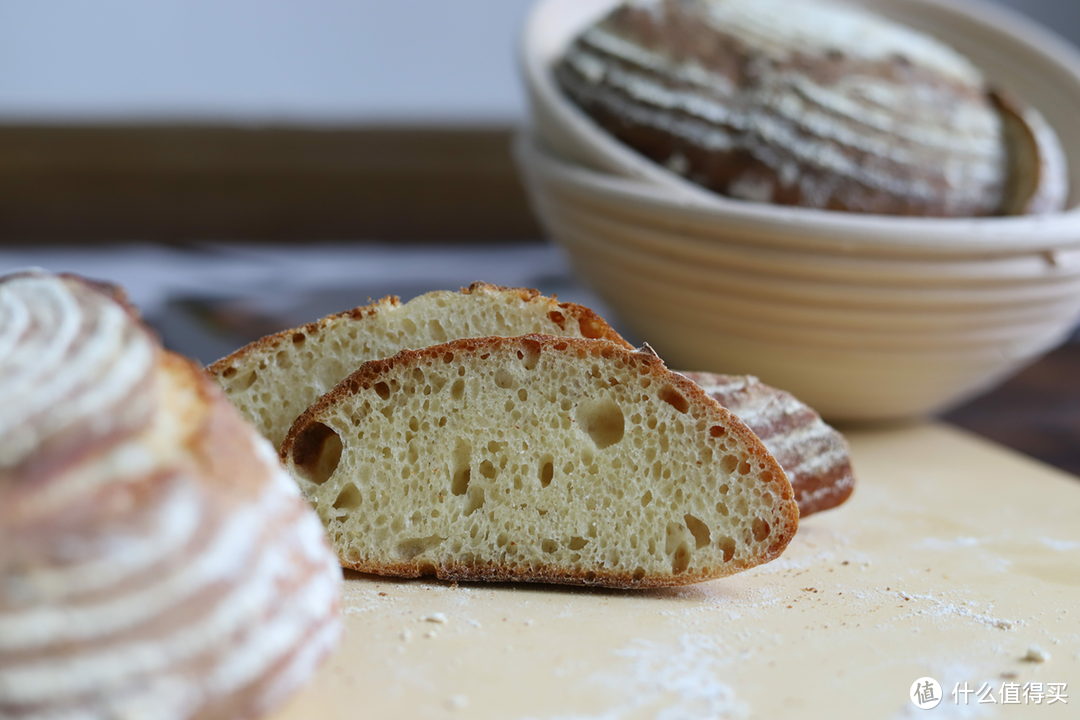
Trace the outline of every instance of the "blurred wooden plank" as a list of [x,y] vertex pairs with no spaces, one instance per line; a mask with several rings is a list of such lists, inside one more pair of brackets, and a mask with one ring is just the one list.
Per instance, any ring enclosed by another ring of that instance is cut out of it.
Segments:
[[1074,341],[1053,351],[993,391],[945,415],[945,420],[1071,473],[1080,476],[1080,342]]
[[213,239],[276,241],[341,239],[494,241],[541,238],[511,159],[509,128],[387,128],[323,129],[198,126],[7,126],[0,126],[0,243],[52,242],[71,243],[124,240],[179,241]]

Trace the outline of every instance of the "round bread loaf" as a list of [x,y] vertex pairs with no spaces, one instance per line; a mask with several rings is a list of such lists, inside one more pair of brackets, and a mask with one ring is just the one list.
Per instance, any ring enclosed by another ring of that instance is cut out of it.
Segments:
[[[981,72],[967,59],[935,39],[855,7],[818,0],[630,0],[576,38],[555,69],[556,80],[566,95],[612,135],[668,169],[720,194],[748,200],[854,212],[922,216],[983,216],[1009,212],[1045,212],[1062,208],[1068,186],[1061,152],[1047,125],[1032,110],[1018,115],[1032,120],[1047,143],[1037,147],[1028,142],[1032,135],[1008,128]],[[1015,196],[1016,192],[1034,193],[1034,203]],[[1018,181],[1009,178],[1017,172],[1027,177]]]
[[334,645],[340,631],[338,612],[341,570],[326,543],[323,529],[266,443],[242,419],[196,365],[160,349],[155,339],[114,295],[75,278],[34,273],[0,278],[0,718],[253,719],[265,715],[307,679]]

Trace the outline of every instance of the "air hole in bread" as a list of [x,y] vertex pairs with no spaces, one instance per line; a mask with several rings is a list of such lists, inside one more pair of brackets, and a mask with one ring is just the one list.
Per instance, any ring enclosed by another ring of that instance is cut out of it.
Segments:
[[550,539],[544,539],[541,544],[541,548],[544,553],[552,554],[558,551],[559,545],[557,541]]
[[293,461],[298,472],[302,478],[319,485],[323,484],[334,474],[342,457],[343,447],[342,441],[336,432],[325,424],[316,422],[306,427],[293,444],[292,453]]
[[710,436],[715,438],[724,436],[726,433],[726,428],[716,425],[718,426],[712,426],[709,430]]
[[763,541],[770,535],[770,527],[767,521],[760,518],[755,518],[752,524],[752,528],[754,539],[759,542]]
[[477,510],[483,507],[485,500],[485,493],[484,488],[473,486],[468,489],[468,495],[466,504],[463,515],[468,516]]
[[353,483],[347,483],[338,495],[333,505],[334,508],[340,510],[352,510],[358,508],[362,502],[362,495]]
[[419,538],[409,538],[401,541],[397,546],[397,553],[404,559],[410,560],[436,547],[447,539],[434,534],[430,536]]
[[680,413],[686,413],[689,408],[689,401],[676,389],[670,385],[665,385],[660,391],[659,395],[660,399],[673,407]]
[[641,503],[643,507],[646,507],[652,502],[653,498],[651,491],[646,491],[644,495],[642,496]]
[[239,392],[247,390],[258,380],[258,373],[254,370],[252,370],[243,376],[230,386],[230,392]]
[[710,542],[710,537],[711,533],[708,525],[699,519],[690,514],[687,514],[683,517],[687,527],[695,539],[696,547],[698,549],[708,546]]
[[512,374],[505,368],[499,368],[495,374],[494,380],[497,387],[504,389],[512,389],[515,384],[515,380]]
[[568,546],[571,550],[575,551],[583,549],[588,543],[589,541],[579,536],[572,536]]
[[553,478],[554,471],[553,464],[553,457],[550,455],[545,455],[542,459],[539,471],[539,478],[541,486],[545,488],[549,486]]
[[451,398],[455,400],[459,400],[463,397],[465,384],[463,379],[458,378],[453,384],[451,388]]
[[639,566],[635,570],[633,574],[633,579],[636,581],[640,581],[644,579],[646,572],[644,568]]
[[448,338],[445,330],[438,319],[431,319],[428,324],[429,332],[436,343],[445,343]]
[[548,314],[549,319],[561,329],[565,329],[565,316],[561,312],[553,311]]
[[716,504],[716,511],[726,518],[729,514],[729,510],[726,504],[721,501]]
[[678,548],[686,544],[688,532],[685,526],[679,523],[671,521],[667,523],[665,534],[666,539],[665,546],[665,554],[673,557]]
[[674,574],[680,574],[686,571],[690,562],[691,552],[686,543],[682,543],[677,548],[672,557],[672,569]]
[[587,400],[578,405],[576,419],[578,426],[587,434],[598,449],[603,449],[611,446],[621,441],[624,435],[625,421],[622,409],[613,399],[607,397]]
[[539,361],[541,353],[541,349],[540,344],[536,341],[528,338],[521,341],[521,349],[519,354],[523,362],[524,367],[528,370],[535,369]]
[[297,332],[292,335],[292,342],[295,344],[300,344],[306,342],[306,334]]
[[223,378],[231,378],[236,374],[237,370],[235,367],[227,367],[222,373]]
[[733,559],[736,545],[733,538],[727,536],[723,536],[718,539],[717,545],[723,553],[724,562],[729,562]]
[[390,389],[386,382],[378,382],[374,387],[375,391],[379,396],[384,401],[388,399],[390,395]]
[[489,460],[484,460],[481,464],[479,470],[482,476],[490,480],[494,480],[497,474],[497,471],[493,463]]
[[605,337],[605,329],[603,324],[598,318],[592,317],[582,317],[579,322],[579,327],[582,335],[587,338],[597,339]]
[[463,467],[459,467],[454,473],[454,479],[450,481],[450,491],[457,495],[462,495],[469,490],[469,480],[472,473],[472,469],[468,464]]

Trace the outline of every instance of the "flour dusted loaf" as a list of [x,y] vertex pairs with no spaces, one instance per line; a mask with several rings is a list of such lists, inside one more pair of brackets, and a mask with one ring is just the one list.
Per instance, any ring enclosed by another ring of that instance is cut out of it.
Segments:
[[780,554],[797,530],[798,513],[786,475],[752,431],[685,377],[667,370],[653,352],[634,352],[608,341],[529,335],[523,337],[464,339],[366,363],[297,419],[282,447],[282,458],[323,520],[344,565],[366,572],[407,577],[427,575],[464,580],[515,580],[632,587],[679,585],[724,576],[771,560]]
[[244,417],[278,448],[295,419],[315,401],[366,361],[388,357],[406,348],[419,348],[467,337],[517,335],[536,333],[573,337],[602,338],[630,347],[606,322],[586,307],[570,303],[559,303],[532,290],[476,283],[458,293],[441,291],[425,294],[402,305],[396,296],[327,317],[304,326],[265,337],[210,365],[207,369]]
[[72,277],[32,273],[0,278],[0,718],[254,719],[265,715],[309,677],[337,640],[341,572],[320,525],[266,442],[245,423],[198,367],[163,350],[116,294]]
[[[1008,121],[1033,122],[1041,144],[1030,144],[1033,134],[1009,129],[982,73],[965,58],[937,40],[858,8],[825,0],[629,0],[587,30],[571,44],[554,70],[557,83],[568,97],[608,132],[639,152],[699,185],[734,198],[853,212],[924,216],[982,216],[1010,212],[1047,212],[1063,208],[1067,186],[1064,159],[1053,133],[1034,110],[1009,115]],[[1010,173],[1041,166],[1037,187],[1010,179]]]
[[788,393],[768,386],[751,376],[733,376],[687,371],[686,376],[700,386],[710,396],[745,422],[784,469],[792,486],[801,517],[835,507],[846,501],[854,489],[855,481],[847,443],[842,434],[826,424],[814,410]]

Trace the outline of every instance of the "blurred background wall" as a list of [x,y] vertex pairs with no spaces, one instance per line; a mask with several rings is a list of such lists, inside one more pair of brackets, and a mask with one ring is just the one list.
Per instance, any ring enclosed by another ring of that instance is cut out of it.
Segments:
[[[516,37],[532,0],[117,0],[1,0],[0,5],[0,122],[177,121],[313,124],[398,123],[473,125],[501,125],[515,122],[524,112],[513,56]],[[1007,3],[1080,45],[1080,0],[1006,0]]]

